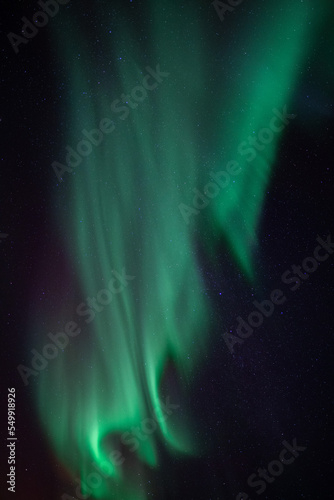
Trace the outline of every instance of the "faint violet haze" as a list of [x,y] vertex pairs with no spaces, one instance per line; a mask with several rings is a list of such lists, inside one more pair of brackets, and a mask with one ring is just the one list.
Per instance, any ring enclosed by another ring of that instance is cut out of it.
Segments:
[[[80,318],[81,335],[36,379],[36,403],[42,424],[57,458],[72,476],[84,480],[92,470],[92,462],[102,467],[111,448],[120,449],[120,435],[139,425],[170,391],[172,401],[176,393],[165,368],[172,365],[180,383],[186,384],[203,357],[208,339],[210,307],[203,292],[205,287],[196,256],[196,225],[208,224],[216,238],[203,243],[210,258],[223,238],[231,251],[236,264],[248,280],[254,280],[252,254],[257,244],[257,231],[266,192],[282,134],[278,135],[252,163],[237,154],[238,145],[270,122],[273,107],[280,109],[289,104],[307,51],[306,40],[312,40],[315,20],[309,25],[311,13],[306,3],[283,1],[261,10],[236,36],[236,43],[230,44],[223,32],[229,20],[213,28],[201,9],[171,1],[160,5],[152,0],[147,3],[146,16],[141,15],[146,39],[139,40],[137,28],[120,15],[113,20],[112,35],[107,25],[111,15],[106,2],[99,2],[94,13],[103,25],[102,32],[87,34],[74,12],[68,14],[55,40],[66,75],[67,91],[70,95],[62,152],[65,157],[65,145],[77,145],[82,128],[96,128],[101,118],[109,116],[115,121],[115,129],[59,186],[53,201],[57,207],[56,224],[81,285],[81,297],[74,297],[73,304],[95,294],[110,278],[112,269],[124,269],[136,278],[88,325]],[[143,500],[147,498],[147,465],[159,469],[157,447],[163,443],[171,452],[198,453],[188,419],[177,410],[130,455],[129,451],[124,465],[113,468],[113,475],[92,491],[91,499]],[[239,160],[241,174],[187,227],[177,206],[192,199],[192,188],[206,185],[210,172],[224,169],[228,160]],[[169,74],[123,121],[110,111],[110,102],[142,82],[146,65],[158,65]],[[74,316],[65,296],[62,312],[53,310],[54,321],[64,323]],[[214,30],[221,29],[221,52],[212,46]],[[63,30],[71,33],[64,43]],[[182,408],[183,400],[174,400]],[[89,494],[83,482],[82,492]]]

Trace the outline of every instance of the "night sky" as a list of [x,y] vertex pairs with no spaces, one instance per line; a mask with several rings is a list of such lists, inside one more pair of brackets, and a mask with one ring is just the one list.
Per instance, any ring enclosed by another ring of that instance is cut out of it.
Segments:
[[1,190],[0,261],[2,276],[2,402],[1,499],[34,500],[255,500],[333,499],[333,299],[334,259],[333,177],[334,4],[329,0],[232,0],[224,2],[150,0],[82,2],[49,0],[37,2],[5,2],[1,9]]

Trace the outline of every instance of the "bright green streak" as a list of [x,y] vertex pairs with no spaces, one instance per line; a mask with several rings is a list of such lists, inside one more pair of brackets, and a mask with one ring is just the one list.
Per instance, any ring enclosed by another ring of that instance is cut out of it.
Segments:
[[[250,279],[254,280],[254,270],[252,266],[252,254],[257,245],[257,231],[266,192],[283,132],[274,134],[274,138],[251,162],[247,161],[247,156],[238,154],[238,144],[248,140],[249,136],[256,137],[261,129],[269,127],[273,108],[280,110],[287,104],[288,113],[294,113],[290,101],[307,55],[310,32],[309,20],[315,23],[315,14],[302,4],[297,2],[292,6],[285,2],[276,7],[271,7],[272,17],[267,15],[261,23],[252,23],[243,36],[244,42],[236,45],[237,49],[230,56],[234,62],[228,68],[229,76],[227,88],[221,92],[217,99],[223,112],[218,127],[220,143],[224,150],[224,162],[214,171],[225,170],[227,160],[237,160],[241,168],[241,172],[222,194],[211,202],[209,218],[215,232],[220,231],[234,254],[236,261]],[[211,179],[203,177],[203,185]]]
[[[215,246],[221,236],[226,239],[240,267],[249,279],[253,277],[252,252],[264,199],[280,138],[279,134],[253,162],[249,163],[237,153],[239,143],[269,124],[273,107],[280,109],[289,101],[303,58],[308,24],[299,20],[306,7],[297,3],[287,16],[277,8],[272,9],[276,17],[270,26],[266,15],[261,33],[249,31],[244,37],[246,56],[242,51],[232,54],[234,65],[226,69],[235,83],[215,87],[216,95],[206,94],[207,79],[215,72],[201,23],[193,10],[179,12],[176,4],[166,2],[166,10],[152,1],[150,7],[151,23],[149,60],[144,58],[128,25],[120,25],[110,44],[110,35],[100,35],[106,58],[116,60],[116,54],[127,54],[117,63],[119,79],[113,78],[105,88],[96,84],[98,77],[85,41],[79,37],[75,27],[69,27],[72,37],[66,40],[65,58],[71,86],[70,133],[64,142],[75,148],[81,138],[81,130],[96,128],[101,119],[108,116],[115,120],[116,128],[76,169],[75,175],[64,174],[64,183],[59,189],[70,193],[57,203],[68,203],[67,216],[60,221],[65,241],[81,281],[82,294],[68,307],[60,321],[77,320],[82,328],[81,334],[39,375],[37,401],[41,418],[56,454],[74,476],[78,475],[84,480],[94,470],[92,462],[102,467],[112,449],[119,449],[106,436],[128,432],[152,415],[152,409],[170,392],[160,387],[167,361],[172,360],[183,383],[188,380],[203,356],[209,325],[209,308],[203,292],[205,285],[199,270],[194,243],[194,227],[205,223],[212,224],[218,237],[216,241],[206,242],[208,249]],[[142,442],[131,458],[153,467],[159,466],[156,442],[163,440],[171,450],[195,454],[189,423],[176,411]],[[180,203],[190,203],[192,188],[200,188],[209,181],[209,172],[224,169],[228,160],[238,159],[243,173],[187,226],[177,208]],[[93,297],[111,278],[113,269],[121,272],[122,268],[136,277],[88,326],[76,316],[75,307],[87,297]],[[155,68],[157,63],[170,74],[123,122],[109,110],[111,102],[140,84],[146,73],[145,65]],[[113,469],[112,477],[93,490],[93,497],[102,500],[113,498],[137,500],[148,498],[136,475],[129,478],[126,463]],[[201,151],[205,138],[213,143],[218,163],[203,165]],[[197,125],[205,111],[205,126],[198,130]],[[225,66],[224,58],[215,65]],[[171,396],[172,403],[183,404]],[[89,99],[82,92],[93,93]]]

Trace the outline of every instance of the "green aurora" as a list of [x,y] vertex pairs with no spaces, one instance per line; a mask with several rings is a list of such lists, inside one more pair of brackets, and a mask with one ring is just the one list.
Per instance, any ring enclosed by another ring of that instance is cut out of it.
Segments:
[[[70,107],[66,109],[68,124],[61,154],[65,157],[65,145],[75,148],[82,138],[81,129],[95,129],[104,117],[112,118],[115,127],[72,172],[65,172],[54,198],[69,207],[57,221],[68,256],[74,264],[82,294],[57,319],[61,325],[71,318],[79,323],[81,331],[36,380],[36,402],[40,419],[56,456],[73,478],[81,478],[84,498],[142,500],[147,498],[147,482],[136,473],[159,468],[159,446],[164,445],[170,453],[196,455],[201,447],[194,445],[190,420],[177,408],[166,420],[158,409],[157,428],[143,439],[132,454],[127,447],[124,465],[111,465],[110,450],[120,450],[120,436],[143,423],[167,396],[182,409],[182,399],[175,399],[177,392],[170,383],[168,367],[173,366],[178,382],[185,390],[208,349],[211,307],[204,293],[205,285],[195,248],[198,226],[211,227],[216,240],[203,242],[208,256],[212,255],[220,242],[225,241],[240,271],[252,284],[255,274],[252,255],[256,246],[260,219],[283,131],[275,134],[271,142],[250,161],[238,152],[239,144],[269,125],[274,109],[293,111],[289,106],[307,51],[307,44],[316,34],[314,24],[308,24],[312,9],[299,2],[290,5],[285,1],[259,12],[257,23],[247,24],[244,32],[235,35],[239,42],[231,46],[224,38],[225,25],[240,15],[237,10],[221,24],[218,17],[209,23],[203,9],[168,1],[159,4],[147,2],[146,39],[138,40],[138,29],[120,15],[111,35],[106,28],[99,35],[99,49],[92,45],[69,9],[62,28],[72,32],[65,44],[60,33],[54,35],[67,74]],[[229,160],[238,161],[241,172],[202,210],[186,224],[179,209],[181,203],[192,207],[193,188],[201,190],[211,179],[209,173],[225,170]],[[136,277],[88,324],[74,312],[77,305],[105,288],[115,269]],[[148,67],[155,69],[157,64],[168,74],[134,109],[127,105],[129,113],[123,120],[110,109],[111,103],[141,84]],[[210,48],[213,38],[212,29],[222,33],[216,42],[231,48],[227,55],[218,57]],[[112,61],[113,72],[97,83],[97,68],[101,63],[101,51],[105,61]],[[93,471],[104,479],[87,489],[84,481]],[[96,14],[107,25],[103,6]],[[62,498],[71,498],[74,492],[67,492]]]

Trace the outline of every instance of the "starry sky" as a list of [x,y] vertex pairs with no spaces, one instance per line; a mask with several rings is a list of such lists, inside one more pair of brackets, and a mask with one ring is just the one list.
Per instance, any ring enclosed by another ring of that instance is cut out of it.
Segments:
[[[2,9],[2,34],[1,185],[3,206],[0,231],[4,346],[2,353],[4,386],[16,390],[16,499],[166,500],[328,499],[332,497],[332,349],[334,253],[333,214],[333,63],[332,2],[253,0],[222,2],[151,0],[83,2],[17,2]],[[1,498],[11,498],[5,476],[9,469],[4,418],[3,431]]]

